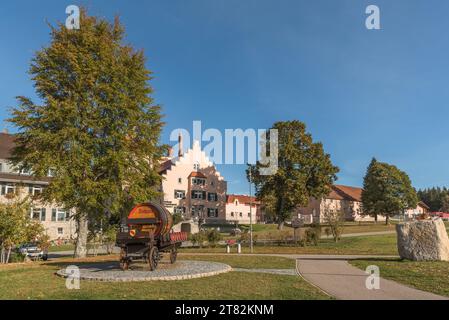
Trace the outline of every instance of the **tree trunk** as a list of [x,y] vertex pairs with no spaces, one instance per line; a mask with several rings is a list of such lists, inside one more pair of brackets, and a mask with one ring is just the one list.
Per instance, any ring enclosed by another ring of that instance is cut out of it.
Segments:
[[278,230],[283,230],[284,225],[284,221],[282,220],[283,221],[279,221],[278,224]]
[[88,222],[87,217],[83,216],[79,216],[76,220],[77,228],[77,236],[75,250],[74,254],[74,258],[85,258],[87,255],[87,249],[88,227]]
[[389,215],[386,215],[386,225],[389,225],[389,217],[390,219]]
[[4,250],[4,246],[2,244],[1,248],[0,257],[0,264],[3,264],[4,262],[4,252],[5,254]]
[[7,265],[9,262],[12,248],[11,245],[8,249],[8,250],[5,262]]
[[375,224],[377,224],[378,220],[378,217],[377,212],[374,216],[375,220]]

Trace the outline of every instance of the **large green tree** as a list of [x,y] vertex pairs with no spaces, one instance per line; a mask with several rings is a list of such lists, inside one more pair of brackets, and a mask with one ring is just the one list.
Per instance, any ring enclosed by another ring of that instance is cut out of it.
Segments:
[[10,122],[17,126],[16,145],[12,160],[18,166],[29,169],[36,175],[42,177],[50,172],[54,179],[41,195],[41,200],[58,203],[74,210],[77,229],[76,257],[85,257],[89,217],[118,214],[136,202],[148,200],[158,196],[157,187],[161,180],[154,166],[163,152],[159,139],[163,124],[161,120],[160,107],[156,105],[151,97],[152,89],[148,82],[151,78],[151,73],[146,67],[144,53],[124,44],[124,29],[118,19],[111,23],[104,19],[90,16],[82,9],[80,20],[80,29],[69,30],[62,24],[51,28],[51,40],[49,45],[36,53],[31,65],[30,72],[40,103],[36,104],[26,97],[18,97],[19,107],[13,108]]
[[380,162],[373,158],[367,170],[364,180],[364,187],[362,193],[363,212],[374,217],[376,222],[380,214],[386,217],[386,224],[389,224],[389,218],[394,215],[403,213],[405,210],[415,208],[418,202],[418,198],[415,190],[412,186],[411,180],[406,173],[398,169],[396,166]]
[[[285,220],[291,217],[292,212],[298,207],[307,205],[311,197],[319,199],[328,194],[329,188],[334,182],[339,169],[332,164],[329,154],[324,152],[323,145],[319,142],[313,142],[311,134],[307,133],[305,123],[294,121],[277,122],[270,128],[278,131],[278,169],[273,175],[261,175],[261,169],[265,166],[259,162],[247,169],[247,176],[251,171],[251,180],[255,185],[257,198],[263,202],[266,210],[274,215],[278,223],[278,228],[282,229]],[[267,135],[267,141],[268,147],[272,143]]]

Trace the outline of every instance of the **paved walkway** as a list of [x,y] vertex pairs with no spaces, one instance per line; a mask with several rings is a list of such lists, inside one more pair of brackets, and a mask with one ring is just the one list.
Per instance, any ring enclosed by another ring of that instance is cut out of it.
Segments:
[[[351,259],[351,257],[320,256],[321,257],[308,257],[302,256],[297,261],[297,270],[304,279],[335,298],[345,300],[449,300],[448,298],[419,290],[406,286],[390,280],[380,278],[380,288],[377,290],[370,290],[366,288],[367,273],[351,265],[346,261]],[[382,269],[380,271],[382,276]]]
[[[449,298],[412,288],[393,281],[380,278],[380,290],[370,290],[366,288],[366,280],[368,276],[365,272],[349,264],[348,261],[356,259],[383,258],[397,258],[397,256],[352,255],[330,255],[296,254],[242,254],[240,255],[271,256],[275,256],[288,258],[297,260],[297,272],[307,281],[331,296],[341,300],[449,300]],[[275,270],[271,270],[274,272],[267,272],[271,269],[264,270],[260,268],[257,272],[263,272],[280,274]],[[292,274],[292,270],[288,269],[284,271],[287,274]],[[244,271],[251,272],[251,269],[242,270],[234,269],[236,271]],[[196,253],[196,255],[218,255],[205,253],[200,254]]]
[[238,268],[234,268],[231,270],[238,272],[242,272],[259,273],[263,273],[281,275],[297,275],[297,273],[295,269],[252,269]]

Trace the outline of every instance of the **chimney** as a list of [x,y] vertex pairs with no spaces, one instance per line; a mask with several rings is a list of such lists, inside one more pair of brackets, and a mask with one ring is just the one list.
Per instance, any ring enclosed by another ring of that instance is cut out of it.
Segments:
[[179,146],[178,155],[180,157],[182,157],[183,153],[183,141],[182,134],[180,131],[178,139],[178,148]]

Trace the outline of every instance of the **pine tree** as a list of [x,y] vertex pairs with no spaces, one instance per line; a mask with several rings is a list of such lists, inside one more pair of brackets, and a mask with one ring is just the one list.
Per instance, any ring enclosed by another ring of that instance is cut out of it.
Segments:
[[[282,229],[284,223],[296,208],[307,205],[311,197],[319,199],[328,194],[331,186],[336,179],[339,169],[331,163],[330,154],[325,154],[322,143],[313,142],[312,136],[306,132],[306,127],[304,123],[296,121],[276,122],[272,128],[278,130],[278,171],[272,175],[260,175],[260,169],[264,166],[259,163],[254,166],[249,166],[247,171],[248,179],[251,170],[251,180],[256,185],[256,197],[263,202],[266,210],[272,213],[277,220],[279,229]],[[267,144],[271,143],[268,137]]]
[[378,214],[386,217],[386,224],[389,224],[389,220],[391,216],[402,213],[408,209],[416,208],[418,201],[416,191],[412,186],[410,179],[406,173],[400,170],[396,166],[385,163],[382,163],[373,158],[367,170],[364,180],[364,187],[362,193],[362,201],[364,213],[375,217],[376,222]]
[[124,30],[117,17],[113,23],[87,14],[86,10],[81,10],[80,30],[67,30],[63,24],[51,28],[51,43],[35,54],[29,71],[42,104],[36,104],[26,97],[18,97],[19,106],[13,109],[10,121],[19,128],[12,160],[18,166],[29,169],[36,175],[42,177],[51,172],[53,179],[41,196],[41,201],[54,202],[74,209],[78,229],[75,257],[86,256],[87,226],[88,218],[102,215],[119,215],[135,202],[145,201],[157,197],[160,178],[154,167],[163,152],[159,142],[162,125],[160,110],[151,97],[152,89],[148,82],[151,78],[151,72],[146,69],[144,53],[123,44]]

